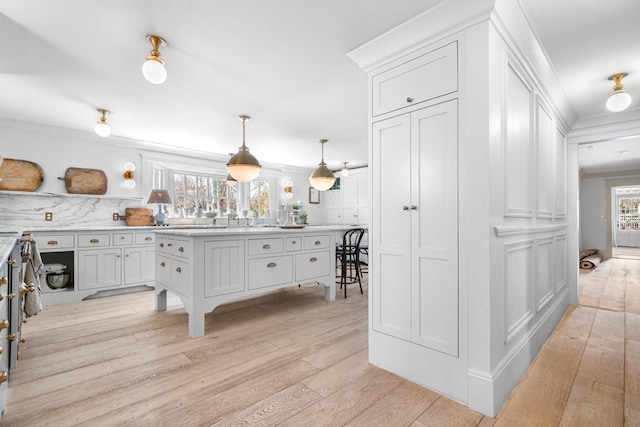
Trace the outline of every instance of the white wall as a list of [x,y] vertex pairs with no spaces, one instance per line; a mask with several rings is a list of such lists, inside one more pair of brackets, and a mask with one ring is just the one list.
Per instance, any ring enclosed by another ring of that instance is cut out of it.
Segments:
[[[145,207],[150,187],[150,173],[144,169],[147,158],[157,156],[183,163],[224,171],[228,156],[174,149],[145,142],[115,137],[100,138],[92,132],[85,132],[0,120],[0,153],[3,157],[31,161],[40,165],[44,172],[44,183],[35,193],[0,192],[0,200],[6,201],[0,209],[0,226],[41,227],[57,227],[64,228],[82,225],[101,226],[124,225],[124,222],[113,222],[112,217],[113,209],[123,216],[125,207]],[[275,189],[279,195],[284,195],[284,183],[291,179],[294,183],[294,202],[301,201],[309,216],[310,224],[323,224],[322,196],[320,205],[312,205],[308,203],[309,176],[311,169],[300,168],[277,165],[263,164],[263,174],[279,177],[279,188]],[[68,167],[100,169],[104,171],[108,180],[108,188],[105,196],[68,195],[62,179]],[[126,161],[136,164],[135,179],[138,185],[133,189],[126,189],[123,184],[123,165]],[[54,211],[54,221],[44,222],[44,211]],[[275,213],[277,206],[270,210]]]
[[606,185],[604,177],[596,178],[584,178],[580,180],[580,249],[593,248],[603,250],[607,249],[607,218],[606,216],[607,208]]

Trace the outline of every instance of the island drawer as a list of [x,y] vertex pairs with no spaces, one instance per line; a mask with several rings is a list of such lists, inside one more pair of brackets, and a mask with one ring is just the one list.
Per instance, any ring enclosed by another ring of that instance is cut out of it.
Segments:
[[133,242],[133,234],[131,233],[114,233],[113,236],[113,244],[114,246],[118,246],[131,245]]
[[153,244],[155,241],[155,233],[151,232],[147,233],[136,233],[135,236],[135,244],[138,245]]
[[330,266],[331,256],[332,256],[330,251],[324,251],[320,252],[297,254],[295,259],[296,271],[296,281],[303,281],[309,279],[321,277],[327,273],[327,271],[331,271]]
[[283,252],[284,245],[282,238],[267,238],[263,239],[250,239],[249,242],[248,255],[261,255],[266,254],[279,253]]
[[285,244],[286,250],[287,252],[298,251],[302,250],[302,236],[298,236],[300,237],[287,237],[286,240]]
[[329,235],[320,235],[316,236],[304,236],[304,249],[309,250],[329,248],[330,246],[331,239]]
[[248,261],[248,289],[257,289],[287,283],[293,282],[293,263],[292,256],[288,256],[271,257],[252,259]]

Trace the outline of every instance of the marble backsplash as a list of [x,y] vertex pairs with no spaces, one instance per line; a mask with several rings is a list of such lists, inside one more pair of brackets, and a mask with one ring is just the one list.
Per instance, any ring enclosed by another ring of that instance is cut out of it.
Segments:
[[[125,208],[137,208],[144,207],[142,198],[103,196],[79,195],[44,193],[23,193],[4,191],[0,191],[0,227],[5,228],[16,227],[22,229],[52,228],[59,229],[85,227],[107,227],[124,226],[125,222],[121,220],[113,221],[113,214],[125,215]],[[45,215],[48,211],[53,214],[52,221],[45,221]]]

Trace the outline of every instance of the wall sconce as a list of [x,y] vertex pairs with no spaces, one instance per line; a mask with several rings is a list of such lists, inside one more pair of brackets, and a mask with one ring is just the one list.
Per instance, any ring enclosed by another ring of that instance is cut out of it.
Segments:
[[292,190],[293,184],[294,183],[290,180],[286,182],[284,189],[286,199],[292,199],[293,197],[294,196]]
[[341,162],[343,163],[343,167],[341,171],[341,176],[343,177],[347,177],[349,174],[349,170],[347,168],[347,163],[349,162]]
[[106,114],[111,113],[107,110],[101,109],[97,109],[101,116],[94,129],[97,135],[103,137],[107,137],[111,134],[111,130],[110,126],[106,123]]
[[142,73],[147,81],[153,84],[161,84],[166,80],[167,74],[164,64],[164,60],[160,58],[159,48],[166,46],[166,41],[161,37],[154,35],[148,35],[146,36],[152,46],[152,49],[146,59],[146,60],[142,66]]
[[607,109],[613,112],[618,112],[626,109],[631,104],[632,98],[623,87],[621,83],[622,78],[628,75],[628,73],[618,73],[609,77],[608,80],[611,80],[615,83],[613,88],[613,92],[609,96],[606,102]]
[[314,170],[309,178],[310,183],[313,187],[319,191],[325,191],[332,187],[336,179],[332,172],[328,169],[324,160],[323,150],[324,144],[329,140],[323,139],[320,140],[322,151],[322,159],[318,167]]
[[123,173],[124,180],[124,187],[128,189],[133,189],[136,185],[134,178],[134,172],[136,168],[135,164],[131,162],[127,162],[123,164],[124,174]]

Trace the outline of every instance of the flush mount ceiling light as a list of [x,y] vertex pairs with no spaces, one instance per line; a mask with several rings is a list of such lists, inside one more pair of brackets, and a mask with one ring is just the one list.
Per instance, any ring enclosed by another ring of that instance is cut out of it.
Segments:
[[107,110],[101,109],[97,109],[101,116],[94,129],[97,135],[103,137],[107,137],[111,134],[111,130],[110,126],[106,123],[106,114],[111,113]]
[[155,35],[147,35],[147,38],[152,45],[152,49],[146,59],[146,60],[142,66],[142,73],[146,80],[154,84],[161,84],[166,80],[167,74],[164,64],[164,60],[160,58],[159,48],[167,46],[164,39]]
[[247,182],[256,178],[260,172],[261,166],[257,160],[249,151],[245,144],[245,122],[250,120],[250,116],[242,115],[238,117],[242,122],[243,134],[242,145],[239,149],[238,153],[232,156],[226,166],[230,175],[238,181],[241,182]]
[[332,187],[336,179],[332,172],[328,169],[324,160],[324,144],[329,140],[323,139],[320,140],[322,151],[322,157],[318,167],[314,170],[309,178],[310,183],[313,187],[319,191],[325,191]]
[[349,169],[348,171],[347,166],[348,162],[341,162],[343,163],[343,167],[341,171],[341,176],[343,177],[347,177],[349,174]]
[[628,75],[628,73],[618,73],[609,77],[608,79],[613,81],[615,84],[612,92],[607,100],[606,105],[607,109],[613,112],[618,112],[626,109],[630,105],[632,100],[631,97],[623,87],[621,83],[622,78]]

